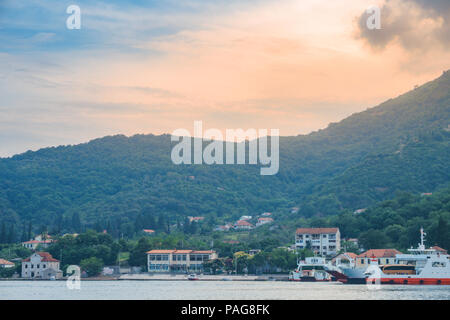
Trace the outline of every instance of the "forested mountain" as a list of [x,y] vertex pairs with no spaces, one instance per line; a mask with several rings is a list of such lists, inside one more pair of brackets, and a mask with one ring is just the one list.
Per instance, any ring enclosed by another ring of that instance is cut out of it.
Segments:
[[415,193],[429,192],[450,185],[450,72],[446,71],[441,77],[399,97],[387,101],[378,106],[351,116],[322,130],[306,135],[280,138],[280,169],[278,175],[261,177],[258,165],[173,165],[170,158],[172,144],[169,135],[137,135],[128,138],[122,135],[106,137],[78,145],[47,148],[0,160],[0,220],[10,228],[14,226],[17,239],[32,224],[33,229],[47,227],[55,232],[74,231],[84,226],[110,230],[116,237],[119,233],[130,235],[143,228],[166,228],[172,224],[181,223],[189,216],[206,216],[210,224],[233,220],[244,214],[254,215],[266,211],[276,212],[281,217],[290,212],[289,207],[299,207],[298,217],[322,216],[365,207],[394,196],[396,191],[407,191]]

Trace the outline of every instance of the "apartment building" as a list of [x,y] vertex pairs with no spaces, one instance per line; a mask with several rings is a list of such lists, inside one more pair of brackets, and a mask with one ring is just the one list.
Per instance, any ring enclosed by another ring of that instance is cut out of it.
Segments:
[[299,228],[296,230],[295,247],[299,249],[309,248],[317,254],[322,255],[335,255],[339,252],[340,248],[340,233],[339,228]]
[[152,250],[147,252],[148,272],[203,272],[203,262],[210,260],[217,259],[218,257],[217,253],[212,250],[206,250],[202,251],[196,250]]

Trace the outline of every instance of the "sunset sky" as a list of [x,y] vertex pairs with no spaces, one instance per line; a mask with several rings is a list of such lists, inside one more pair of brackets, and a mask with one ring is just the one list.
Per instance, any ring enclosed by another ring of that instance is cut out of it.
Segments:
[[[450,1],[446,0],[244,0],[74,1],[5,0],[0,2],[0,157],[48,146],[80,143],[109,134],[170,133],[179,127],[193,131],[193,120],[202,120],[204,128],[278,128],[282,136],[309,133],[410,90],[441,75],[442,71],[450,68]],[[71,3],[81,7],[81,30],[66,29],[67,8]],[[368,16],[365,12],[372,4],[381,7],[381,30],[368,30],[365,23]]]

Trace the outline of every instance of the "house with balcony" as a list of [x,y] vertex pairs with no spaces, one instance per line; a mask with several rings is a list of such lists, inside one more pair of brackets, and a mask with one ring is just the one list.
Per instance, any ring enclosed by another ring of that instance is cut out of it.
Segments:
[[295,245],[296,249],[302,249],[309,248],[314,252],[319,255],[326,256],[336,255],[340,251],[341,247],[341,243],[340,234],[339,228],[299,228],[296,230]]
[[205,261],[217,259],[218,257],[217,253],[212,250],[175,250],[152,250],[147,252],[147,263],[149,272],[159,272],[157,273],[166,272],[184,273],[191,272],[203,272],[203,264]]

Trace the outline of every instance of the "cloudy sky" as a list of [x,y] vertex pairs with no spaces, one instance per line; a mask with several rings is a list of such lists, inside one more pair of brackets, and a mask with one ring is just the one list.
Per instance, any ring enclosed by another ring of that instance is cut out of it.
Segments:
[[[450,0],[195,0],[121,1],[3,0],[0,4],[0,157],[48,146],[85,142],[91,139],[111,134],[169,133],[178,128],[193,130],[193,120],[202,120],[204,128],[279,128],[281,136],[308,133],[405,92],[437,77],[450,66]],[[66,7],[76,3],[81,9],[81,30],[66,29]],[[365,10],[372,5],[377,5],[381,10],[381,30],[369,30],[365,24],[369,16]]]

